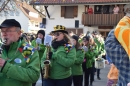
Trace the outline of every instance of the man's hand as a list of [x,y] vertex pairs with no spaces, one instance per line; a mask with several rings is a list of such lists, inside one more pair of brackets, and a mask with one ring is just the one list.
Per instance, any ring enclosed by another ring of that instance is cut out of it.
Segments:
[[1,58],[0,59],[0,67],[3,67],[5,62],[5,60]]

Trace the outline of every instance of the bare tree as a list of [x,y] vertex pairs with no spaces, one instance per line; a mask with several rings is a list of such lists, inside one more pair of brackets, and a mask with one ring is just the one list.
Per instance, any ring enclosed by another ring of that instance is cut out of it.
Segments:
[[2,5],[0,9],[0,13],[3,9],[4,11],[4,9],[9,2],[11,0],[5,0]]

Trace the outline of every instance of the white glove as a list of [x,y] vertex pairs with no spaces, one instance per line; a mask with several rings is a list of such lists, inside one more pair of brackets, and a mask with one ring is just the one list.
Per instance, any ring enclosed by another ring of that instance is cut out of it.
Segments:
[[88,51],[88,47],[84,46],[83,47],[84,51],[87,52]]
[[39,38],[37,38],[36,41],[37,44],[42,44],[42,40]]
[[127,86],[130,86],[130,83],[128,83]]

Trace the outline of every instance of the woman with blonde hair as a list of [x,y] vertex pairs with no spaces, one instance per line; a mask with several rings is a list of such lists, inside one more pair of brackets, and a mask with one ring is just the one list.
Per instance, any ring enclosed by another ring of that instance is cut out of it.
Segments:
[[51,62],[49,72],[48,71],[49,75],[50,76],[46,79],[44,78],[43,82],[44,86],[71,86],[72,81],[71,72],[71,66],[74,64],[76,55],[76,50],[72,44],[71,39],[68,35],[68,33],[65,29],[65,27],[61,25],[56,25],[58,26],[54,27],[54,31],[52,31],[54,38],[51,45],[51,50],[52,51],[48,52],[47,51],[46,49],[43,56],[41,62],[43,69],[45,65],[44,66],[43,62],[47,61],[46,58],[46,53],[50,53],[48,54],[49,58],[50,62]]
[[[93,38],[92,35],[88,34],[90,35],[88,35],[84,37],[83,38],[83,42],[84,46],[88,47],[87,48],[87,51],[85,52],[86,64],[85,75],[84,79],[85,77],[85,86],[91,86],[92,86],[92,84],[94,80],[94,66],[95,58],[98,52],[96,43],[95,43]],[[89,78],[90,80],[90,85],[89,84]]]

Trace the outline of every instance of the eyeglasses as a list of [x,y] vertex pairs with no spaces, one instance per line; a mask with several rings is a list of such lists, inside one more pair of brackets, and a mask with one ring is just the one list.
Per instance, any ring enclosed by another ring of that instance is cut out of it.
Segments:
[[56,32],[52,34],[54,35],[52,36],[58,36],[63,33],[59,32]]
[[8,32],[6,33],[11,32],[17,32],[19,30],[13,30],[15,31],[9,30],[2,31],[1,29],[2,34],[3,33]]

